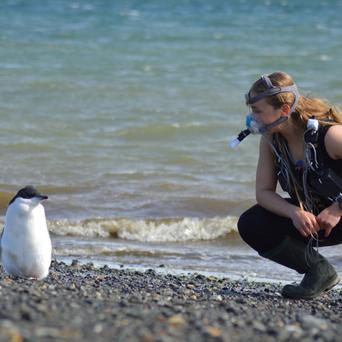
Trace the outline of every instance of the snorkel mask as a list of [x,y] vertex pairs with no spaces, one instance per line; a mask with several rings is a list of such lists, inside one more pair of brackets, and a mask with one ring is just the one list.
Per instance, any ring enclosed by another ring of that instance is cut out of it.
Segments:
[[[259,94],[251,97],[251,90],[245,96],[246,101],[246,105],[250,105],[266,97],[275,95],[280,93],[291,92],[294,96],[294,100],[291,106],[291,114],[295,109],[299,100],[299,93],[296,85],[294,83],[293,85],[284,87],[274,86],[268,76],[264,75],[256,82],[262,82],[266,86],[266,90]],[[234,147],[238,144],[251,133],[256,134],[261,134],[287,120],[287,117],[281,117],[273,122],[269,124],[265,125],[257,119],[256,115],[252,112],[246,115],[246,125],[247,129],[240,132],[237,138],[231,141],[230,146]]]

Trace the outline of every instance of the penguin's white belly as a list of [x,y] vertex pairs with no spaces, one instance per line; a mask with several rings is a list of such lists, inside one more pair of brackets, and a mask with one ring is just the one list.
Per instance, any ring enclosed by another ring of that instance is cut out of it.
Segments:
[[41,206],[34,209],[33,215],[26,217],[14,215],[9,211],[6,215],[5,229],[1,241],[1,256],[4,269],[9,275],[24,277],[42,279],[48,275],[51,259],[52,248],[49,233],[47,229],[44,208]]
[[2,261],[4,269],[8,274],[15,276],[36,278],[41,279],[47,276],[51,262],[51,253],[52,251],[50,238],[48,241],[42,241],[38,244],[32,244],[32,241],[26,241],[22,239],[19,239],[15,241],[5,241],[2,245]]

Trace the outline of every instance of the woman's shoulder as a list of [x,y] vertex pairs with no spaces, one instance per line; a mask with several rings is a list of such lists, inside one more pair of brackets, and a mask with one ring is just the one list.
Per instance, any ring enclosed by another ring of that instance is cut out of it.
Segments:
[[334,125],[326,126],[327,128],[327,135],[340,134],[341,134],[342,130],[342,124],[336,124]]
[[326,128],[326,133],[324,139],[324,144],[327,152],[330,158],[335,159],[342,159],[342,125],[338,124],[339,125],[335,125],[327,127]]
[[274,141],[273,136],[266,136],[262,135],[260,141],[259,145],[261,149],[269,151],[272,151],[272,147],[271,147],[274,143]]
[[260,140],[259,147],[259,160],[260,158],[262,159],[265,157],[273,162],[274,162],[274,157],[275,149],[272,142],[271,137],[268,137],[262,136]]

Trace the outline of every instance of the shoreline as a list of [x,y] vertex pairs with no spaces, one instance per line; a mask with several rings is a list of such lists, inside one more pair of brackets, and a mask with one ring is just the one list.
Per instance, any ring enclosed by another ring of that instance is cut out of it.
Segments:
[[162,274],[150,269],[144,272],[125,269],[112,269],[107,266],[96,268],[91,264],[82,265],[76,260],[69,266],[63,262],[53,261],[49,276],[41,281],[10,278],[1,271],[0,278],[1,303],[0,332],[0,341],[64,341],[141,341],[145,342],[162,341],[288,341],[301,340],[338,341],[340,337],[340,328],[342,317],[339,307],[342,303],[341,290],[332,290],[312,301],[283,299],[280,294],[281,284],[232,280],[227,278],[206,277],[200,274],[182,275]]
[[[278,285],[284,285],[289,283],[289,280],[254,276],[255,275],[247,275],[241,274],[239,275],[233,274],[229,271],[224,272],[208,270],[209,271],[200,271],[197,269],[179,269],[170,267],[163,264],[157,265],[159,266],[151,265],[150,267],[137,265],[131,265],[119,263],[100,261],[86,258],[63,257],[57,256],[54,261],[65,263],[67,266],[71,266],[72,262],[76,262],[82,265],[92,265],[95,269],[99,269],[107,265],[110,269],[117,270],[123,270],[133,272],[138,272],[143,273],[152,269],[157,274],[162,275],[184,276],[188,277],[200,275],[206,277],[213,277],[219,279],[227,279],[238,282],[266,283]],[[293,281],[300,279],[300,274],[298,278],[294,274]],[[335,289],[342,287],[342,284],[336,284]]]

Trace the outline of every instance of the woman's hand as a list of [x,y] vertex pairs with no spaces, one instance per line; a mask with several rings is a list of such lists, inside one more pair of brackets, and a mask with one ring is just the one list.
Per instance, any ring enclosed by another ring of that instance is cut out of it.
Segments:
[[313,234],[315,234],[320,230],[320,226],[317,220],[315,215],[309,212],[299,209],[301,208],[296,208],[293,212],[290,217],[293,223],[296,228],[300,233],[302,236],[307,237]]
[[327,237],[329,236],[331,231],[339,222],[341,218],[342,213],[337,203],[335,202],[330,206],[323,210],[317,217],[317,221],[321,229],[325,231],[324,236]]

